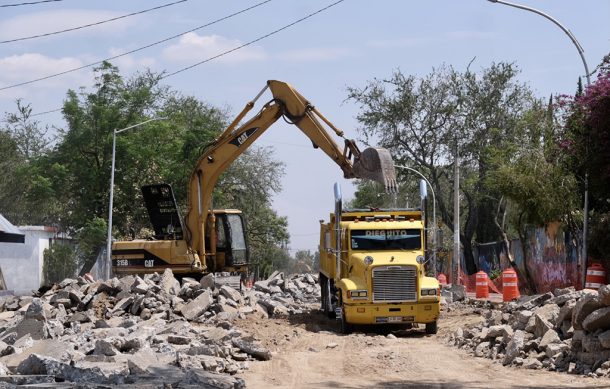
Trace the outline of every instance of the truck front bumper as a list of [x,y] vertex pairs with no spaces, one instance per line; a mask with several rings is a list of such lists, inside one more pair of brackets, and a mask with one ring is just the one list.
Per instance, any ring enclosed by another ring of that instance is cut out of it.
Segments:
[[395,303],[343,304],[347,322],[351,324],[396,324],[419,323],[430,323],[437,320],[440,312],[440,302],[431,302]]

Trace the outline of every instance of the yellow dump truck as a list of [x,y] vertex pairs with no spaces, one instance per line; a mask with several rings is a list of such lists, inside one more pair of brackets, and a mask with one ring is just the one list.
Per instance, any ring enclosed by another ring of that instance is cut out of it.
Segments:
[[406,327],[418,323],[425,324],[426,334],[436,334],[440,305],[439,283],[435,278],[425,276],[425,233],[422,209],[342,209],[340,187],[335,183],[335,212],[331,213],[329,222],[321,221],[320,244],[320,263],[321,309],[330,316],[335,316],[340,323],[342,333],[350,333],[354,325],[394,325]]

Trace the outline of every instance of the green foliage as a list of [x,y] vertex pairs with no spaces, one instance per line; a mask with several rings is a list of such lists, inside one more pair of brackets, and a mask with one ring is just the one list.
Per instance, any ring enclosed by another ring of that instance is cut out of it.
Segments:
[[53,283],[59,282],[66,278],[75,276],[78,266],[78,257],[75,247],[66,243],[56,242],[49,248],[44,251],[43,256],[44,260],[43,267],[43,276],[44,284],[49,285]]
[[[405,75],[398,69],[387,79],[375,79],[362,88],[349,88],[348,98],[358,103],[362,107],[357,119],[362,125],[361,132],[366,140],[377,139],[380,146],[390,149],[397,163],[414,167],[428,178],[436,192],[439,213],[446,226],[453,229],[453,166],[456,149],[459,150],[460,163],[461,219],[461,237],[468,272],[473,273],[476,269],[471,247],[474,241],[485,242],[499,239],[499,232],[493,222],[502,193],[485,184],[494,167],[490,165],[489,158],[496,148],[510,147],[518,137],[519,121],[537,101],[528,87],[516,81],[518,70],[513,64],[497,63],[477,73],[470,70],[460,72],[451,67],[442,67],[421,78]],[[361,196],[369,201],[369,193]],[[411,177],[406,182],[418,182]]]
[[95,216],[92,220],[87,221],[83,228],[77,234],[78,247],[80,262],[82,263],[93,258],[97,255],[99,250],[103,245],[107,238],[107,225],[106,220]]
[[[0,129],[0,151],[3,157],[0,164],[6,174],[0,182],[0,211],[17,224],[40,224],[56,226],[79,241],[76,264],[91,260],[105,239],[108,210],[113,133],[153,117],[166,118],[116,134],[116,147],[113,222],[113,234],[120,239],[146,237],[150,224],[141,193],[141,186],[154,183],[168,183],[172,185],[182,214],[186,212],[188,183],[194,165],[207,145],[225,129],[228,122],[226,110],[217,108],[189,96],[184,96],[159,83],[161,75],[150,72],[138,73],[125,80],[114,65],[104,62],[94,70],[95,83],[91,89],[68,90],[62,111],[68,127],[60,129],[54,146],[50,149],[45,127],[30,117],[31,107],[17,100],[17,113],[7,115],[6,128]],[[274,160],[272,149],[252,149],[234,163],[219,181],[214,194],[214,206],[242,209],[246,217],[251,251],[255,260],[279,266],[287,260],[278,248],[288,240],[287,219],[278,215],[271,207],[271,197],[280,190],[280,179],[283,173],[283,165]],[[58,254],[51,253],[51,260],[62,253],[63,248],[57,248]],[[56,260],[63,267],[64,261]]]
[[569,162],[569,166],[579,183],[579,193],[583,193],[586,186],[589,194],[590,217],[589,254],[600,261],[606,259],[608,250],[607,237],[610,232],[610,225],[608,221],[610,210],[610,157],[608,151],[610,147],[610,55],[606,55],[597,69],[597,78],[583,90],[581,82],[575,96],[560,96],[557,105],[563,115],[561,116],[564,133],[560,141],[561,151]]

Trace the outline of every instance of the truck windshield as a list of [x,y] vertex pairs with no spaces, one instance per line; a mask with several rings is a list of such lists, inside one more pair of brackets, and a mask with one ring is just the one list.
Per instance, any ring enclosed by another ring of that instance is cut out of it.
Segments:
[[417,229],[389,229],[387,230],[352,230],[350,234],[351,240],[351,246],[352,250],[364,250],[368,251],[379,250],[416,250],[421,249],[421,230]]

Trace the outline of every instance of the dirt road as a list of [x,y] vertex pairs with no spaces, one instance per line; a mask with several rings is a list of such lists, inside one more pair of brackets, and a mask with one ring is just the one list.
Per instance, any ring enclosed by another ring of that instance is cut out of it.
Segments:
[[540,370],[536,371],[506,367],[487,359],[476,358],[446,344],[444,338],[448,333],[458,327],[481,320],[480,316],[472,314],[466,316],[456,313],[444,314],[439,324],[439,335],[426,336],[421,329],[405,331],[388,335],[377,333],[357,333],[346,336],[336,333],[336,323],[314,310],[312,313],[277,319],[249,319],[237,323],[238,327],[254,336],[275,353],[271,361],[251,363],[249,371],[242,375],[248,388],[405,388],[409,387],[426,388],[558,388],[591,387],[610,388],[610,379],[597,379]]

